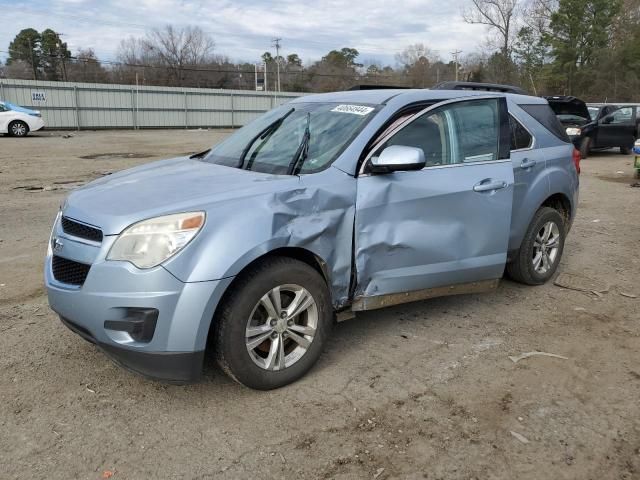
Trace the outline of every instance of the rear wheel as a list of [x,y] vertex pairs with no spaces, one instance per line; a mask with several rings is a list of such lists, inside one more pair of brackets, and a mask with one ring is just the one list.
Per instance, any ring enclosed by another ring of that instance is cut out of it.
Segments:
[[588,137],[586,137],[581,140],[579,151],[582,159],[586,159],[588,156],[590,151],[591,143],[591,139]]
[[314,365],[321,353],[332,326],[333,313],[327,286],[323,278],[315,269],[300,261],[284,257],[276,257],[265,261],[244,274],[234,285],[215,319],[215,349],[218,362],[222,369],[236,381],[251,388],[266,390],[284,386],[300,378]]
[[22,121],[17,120],[10,123],[8,129],[9,135],[16,137],[22,137],[26,136],[29,131],[28,125]]
[[549,207],[542,207],[536,213],[526,233],[520,248],[513,259],[507,266],[507,272],[513,280],[530,285],[542,285],[553,276],[559,264],[564,246],[566,231],[563,218],[557,210]]

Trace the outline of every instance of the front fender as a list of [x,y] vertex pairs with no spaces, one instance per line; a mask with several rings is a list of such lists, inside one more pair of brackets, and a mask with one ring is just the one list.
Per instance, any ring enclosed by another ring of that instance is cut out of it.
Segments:
[[198,282],[223,279],[235,276],[254,260],[278,248],[289,247],[302,248],[314,254],[326,263],[334,305],[340,305],[347,302],[351,270],[352,233],[355,210],[355,179],[336,169],[330,168],[323,172],[303,177],[298,185],[284,191],[267,193],[218,203],[207,209],[207,220],[204,228],[189,246],[163,265],[166,269],[183,282]]

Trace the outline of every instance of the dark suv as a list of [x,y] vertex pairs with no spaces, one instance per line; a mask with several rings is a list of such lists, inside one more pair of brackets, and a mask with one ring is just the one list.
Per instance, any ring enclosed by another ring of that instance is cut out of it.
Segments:
[[638,135],[637,106],[602,105],[587,107],[584,101],[572,96],[550,96],[546,98],[561,123],[565,127],[567,135],[579,150],[583,159],[587,157],[591,150],[613,148],[617,146],[622,154],[629,154]]

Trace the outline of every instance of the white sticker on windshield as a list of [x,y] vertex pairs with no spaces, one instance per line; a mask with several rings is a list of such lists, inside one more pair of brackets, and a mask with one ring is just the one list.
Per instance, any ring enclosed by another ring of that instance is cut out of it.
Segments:
[[372,112],[374,108],[366,106],[356,105],[339,105],[330,111],[334,112],[349,113],[363,116],[367,115]]

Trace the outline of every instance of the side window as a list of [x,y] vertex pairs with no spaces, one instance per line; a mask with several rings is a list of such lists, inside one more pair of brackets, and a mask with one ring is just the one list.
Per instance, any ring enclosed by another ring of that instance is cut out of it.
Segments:
[[376,152],[380,152],[388,146],[399,145],[421,148],[425,153],[426,167],[497,160],[499,156],[499,136],[500,128],[498,104],[497,98],[488,100],[468,101],[445,106],[420,116],[404,127],[383,143]]
[[451,111],[455,119],[457,137],[460,151],[458,157],[463,163],[498,160],[499,156],[500,123],[499,118],[498,103],[494,100],[484,101],[468,102],[452,105]]
[[511,143],[510,150],[517,150],[530,148],[533,142],[533,138],[523,125],[516,119],[510,115],[509,118],[510,123]]
[[611,115],[612,119],[611,123],[616,124],[629,123],[632,119],[633,111],[632,107],[624,107],[614,111]]
[[452,157],[451,140],[451,129],[448,116],[442,111],[432,113],[420,116],[393,136],[383,144],[379,151],[380,152],[386,147],[394,145],[400,145],[421,148],[425,154],[426,166],[432,166],[445,165],[456,163]]

